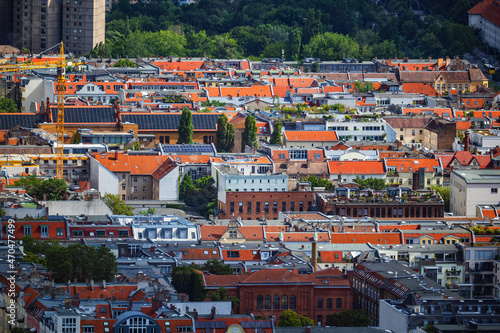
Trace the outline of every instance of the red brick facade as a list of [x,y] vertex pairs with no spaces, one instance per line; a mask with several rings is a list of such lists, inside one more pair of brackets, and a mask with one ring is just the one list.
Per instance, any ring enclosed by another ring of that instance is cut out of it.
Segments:
[[224,276],[210,275],[204,275],[205,287],[209,289],[216,289],[220,287],[225,287],[240,300],[239,313],[251,313],[258,317],[266,318],[275,316],[277,323],[284,310],[292,310],[313,319],[315,323],[324,326],[328,315],[333,313],[352,309],[352,299],[350,286],[347,276],[337,269],[330,268],[307,275],[299,275],[284,269],[263,270],[249,274],[241,275],[238,282],[233,279],[228,279]]
[[285,192],[226,192],[226,203],[219,201],[218,205],[219,209],[219,217],[222,219],[228,219],[233,216],[242,218],[244,220],[250,219],[254,220],[264,217],[268,219],[278,219],[279,212],[298,211],[307,211],[316,209],[316,198],[314,192],[308,192],[289,191]]

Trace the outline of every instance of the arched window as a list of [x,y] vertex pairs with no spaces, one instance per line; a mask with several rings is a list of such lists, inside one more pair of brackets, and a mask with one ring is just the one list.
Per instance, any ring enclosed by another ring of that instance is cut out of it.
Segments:
[[257,298],[257,304],[256,308],[259,309],[263,309],[263,297],[262,295],[258,295]]
[[271,308],[271,297],[270,295],[266,295],[265,298],[265,305],[264,305],[266,310],[270,310]]
[[291,295],[290,298],[290,302],[289,309],[291,310],[295,310],[296,308],[296,297],[295,295]]
[[317,301],[317,308],[319,309],[323,309],[323,300],[322,298],[318,298]]
[[277,295],[276,294],[273,298],[273,310],[279,310],[280,308],[280,297]]
[[341,298],[337,298],[336,301],[336,309],[341,309],[342,307],[342,300]]
[[288,297],[285,295],[283,295],[281,299],[281,309],[283,310],[287,310],[288,308]]
[[327,298],[327,303],[326,305],[327,309],[332,309],[332,298]]

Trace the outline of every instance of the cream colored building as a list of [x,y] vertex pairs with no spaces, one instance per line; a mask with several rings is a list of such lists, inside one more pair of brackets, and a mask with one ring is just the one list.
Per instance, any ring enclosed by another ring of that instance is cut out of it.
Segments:
[[[14,2],[13,15],[13,40],[16,47],[28,49],[34,53],[39,53],[53,46],[62,41],[65,43],[65,52],[78,56],[88,53],[98,44],[105,41],[105,0],[26,0]],[[57,48],[52,51],[58,53]]]

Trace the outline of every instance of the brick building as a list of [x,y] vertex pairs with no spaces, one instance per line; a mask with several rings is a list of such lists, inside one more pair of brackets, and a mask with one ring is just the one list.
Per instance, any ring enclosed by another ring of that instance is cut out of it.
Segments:
[[219,210],[219,217],[222,219],[228,219],[233,215],[245,220],[249,219],[254,220],[264,217],[268,219],[278,219],[279,212],[296,211],[307,211],[316,210],[316,201],[314,192],[277,192],[267,191],[265,192],[226,192],[226,202],[219,200],[218,204]]
[[252,313],[257,317],[267,318],[274,315],[278,321],[284,310],[292,310],[313,319],[318,326],[324,325],[327,316],[333,313],[352,309],[352,298],[348,277],[336,268],[329,268],[310,274],[300,275],[285,269],[262,270],[248,274],[227,276],[213,275],[203,275],[205,288],[209,290],[215,290],[221,287],[227,288],[233,296],[237,296],[240,300],[239,313]]

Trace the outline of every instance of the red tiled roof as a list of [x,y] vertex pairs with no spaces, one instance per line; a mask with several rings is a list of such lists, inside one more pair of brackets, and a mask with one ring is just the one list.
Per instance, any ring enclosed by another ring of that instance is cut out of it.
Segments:
[[472,8],[466,13],[471,14],[479,14],[479,15],[486,11],[487,9],[495,0],[481,0]]
[[349,243],[352,244],[361,243],[382,244],[402,244],[400,234],[396,232],[390,233],[386,232],[382,233],[338,233],[332,234],[331,244],[345,244]]
[[133,175],[153,175],[166,160],[171,158],[170,156],[158,155],[131,155],[120,153],[99,153],[92,156],[105,167],[112,172],[129,172]]
[[239,230],[246,240],[264,240],[264,234],[262,226],[242,226],[238,228],[240,229]]
[[456,129],[457,131],[470,129],[472,127],[472,123],[469,121],[457,121],[456,124]]
[[218,241],[226,231],[227,230],[227,226],[219,226],[205,225],[201,225],[200,227],[201,239],[203,241]]
[[438,159],[386,159],[386,163],[387,167],[392,166],[397,167],[399,172],[411,172],[419,170],[421,168],[425,168],[427,172],[433,172],[435,167],[439,167],[439,163]]
[[385,174],[384,165],[382,161],[329,161],[328,164],[330,174],[351,174],[355,175],[378,174]]
[[[260,261],[261,259],[260,255],[258,250],[256,250],[237,248],[233,249],[229,248],[230,249],[222,249],[223,260],[226,262],[231,261]],[[239,253],[239,257],[235,258],[236,257],[229,257],[227,253],[231,251],[236,251]]]
[[343,255],[342,251],[320,251],[320,256],[322,264],[323,263],[335,263],[342,262],[343,260]]
[[402,90],[406,93],[412,93],[423,94],[426,96],[438,96],[438,92],[432,87],[432,85],[425,83],[404,83],[402,86]]
[[[296,242],[313,241],[314,232],[282,232],[283,236],[283,242]],[[280,241],[279,236],[280,232],[266,232],[266,239],[269,241]],[[318,232],[317,237],[319,242],[328,242],[330,241],[328,233],[324,232]]]
[[338,141],[337,135],[336,135],[335,131],[285,131],[284,135],[287,141],[294,142],[327,142]]

